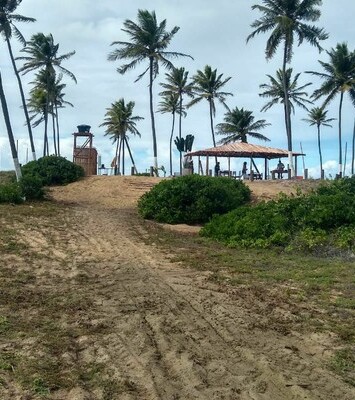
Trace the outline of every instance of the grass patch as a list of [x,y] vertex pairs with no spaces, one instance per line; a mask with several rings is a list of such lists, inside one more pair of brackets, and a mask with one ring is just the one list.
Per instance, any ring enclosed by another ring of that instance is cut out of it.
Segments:
[[333,370],[344,378],[344,380],[353,386],[355,386],[355,353],[352,348],[345,348],[337,351],[331,361],[330,366],[332,370]]

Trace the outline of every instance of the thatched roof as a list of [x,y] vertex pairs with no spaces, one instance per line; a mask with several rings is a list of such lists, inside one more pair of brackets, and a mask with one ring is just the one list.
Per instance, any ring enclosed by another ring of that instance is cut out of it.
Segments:
[[[280,149],[268,147],[246,143],[236,142],[233,143],[188,153],[187,156],[206,156],[229,157],[264,158],[268,159],[272,159],[288,157],[288,151]],[[300,156],[306,154],[293,152],[293,156]]]

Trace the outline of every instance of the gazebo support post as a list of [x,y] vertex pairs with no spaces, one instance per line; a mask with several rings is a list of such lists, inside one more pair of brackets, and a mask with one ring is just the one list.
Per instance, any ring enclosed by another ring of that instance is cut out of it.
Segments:
[[230,157],[228,157],[228,176],[231,177],[230,162]]
[[209,174],[209,156],[206,156],[206,176],[210,175]]
[[298,173],[297,168],[298,170],[297,166],[298,162],[297,164],[298,158],[297,154],[296,156],[295,154],[295,177],[297,177]]
[[264,178],[266,181],[268,177],[267,172],[267,165],[268,165],[267,161],[268,161],[266,157],[264,160]]

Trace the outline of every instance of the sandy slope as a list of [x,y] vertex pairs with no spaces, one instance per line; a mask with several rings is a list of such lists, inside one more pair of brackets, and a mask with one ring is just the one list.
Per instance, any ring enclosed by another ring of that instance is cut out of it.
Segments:
[[[165,400],[180,399],[233,399],[250,400],[333,399],[350,400],[355,398],[355,392],[337,377],[324,368],[325,339],[320,337],[303,337],[296,333],[286,334],[267,328],[268,314],[281,313],[283,318],[293,318],[289,310],[264,309],[261,314],[262,304],[254,308],[255,297],[239,294],[238,288],[228,289],[209,282],[206,274],[172,263],[153,245],[148,245],[139,241],[135,232],[148,235],[136,214],[134,207],[139,196],[158,181],[154,178],[92,177],[70,185],[53,189],[52,195],[55,200],[69,204],[71,219],[56,240],[52,251],[64,259],[73,258],[70,269],[63,271],[57,270],[69,284],[74,275],[84,274],[95,282],[91,287],[91,295],[95,300],[95,319],[89,323],[110,325],[106,334],[84,336],[77,339],[78,347],[77,362],[104,361],[109,367],[111,376],[127,388],[113,399],[161,399]],[[253,182],[251,188],[258,197],[270,198],[281,190],[288,193],[293,189],[289,182]],[[103,399],[103,394],[78,387],[69,391],[61,391],[51,398],[74,400]]]

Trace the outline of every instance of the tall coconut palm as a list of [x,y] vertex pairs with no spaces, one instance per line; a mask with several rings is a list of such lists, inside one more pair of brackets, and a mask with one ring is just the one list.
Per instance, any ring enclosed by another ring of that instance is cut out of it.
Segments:
[[244,143],[248,143],[248,136],[260,140],[271,141],[265,136],[258,132],[271,124],[265,121],[264,119],[255,121],[252,111],[246,110],[242,108],[235,107],[235,108],[225,113],[224,122],[216,125],[218,135],[226,135],[226,137],[220,140],[220,143],[225,144],[238,141]]
[[[165,74],[166,78],[166,82],[160,84],[165,90],[160,93],[162,95],[167,95],[171,93],[178,95],[179,101],[179,140],[181,140],[182,127],[183,105],[183,96],[186,95],[192,97],[192,91],[193,87],[192,83],[187,83],[188,77],[188,71],[185,71],[185,68],[181,67],[182,68],[175,68],[169,73]],[[182,173],[182,154],[180,151],[180,176]]]
[[320,162],[320,175],[322,179],[323,177],[323,166],[321,146],[321,135],[320,126],[325,126],[329,127],[333,126],[328,123],[336,119],[332,118],[327,118],[327,113],[329,112],[320,107],[315,107],[310,110],[308,114],[308,118],[302,119],[307,122],[308,122],[310,126],[312,126],[316,125],[317,127],[317,139],[318,147]]
[[[136,122],[145,118],[132,115],[135,104],[135,102],[131,101],[126,104],[124,99],[122,97],[121,99],[111,104],[111,107],[107,108],[107,111],[105,115],[105,121],[100,126],[106,127],[105,137],[108,134],[116,145],[116,153],[115,155],[116,161],[120,155],[119,149],[122,149],[122,169],[123,175],[125,174],[124,161],[124,149],[126,145],[132,161],[132,163],[136,173],[137,171],[128,142],[127,132],[131,134],[141,136],[141,135],[136,126]],[[120,163],[118,161],[118,167],[120,167]]]
[[172,39],[179,29],[176,25],[171,31],[166,31],[166,19],[158,23],[156,15],[154,11],[150,12],[146,10],[138,10],[137,23],[130,20],[125,20],[123,32],[127,34],[129,38],[129,42],[121,41],[116,41],[111,44],[120,46],[111,52],[108,57],[109,61],[124,60],[131,60],[117,69],[119,73],[123,74],[139,65],[141,62],[148,61],[148,67],[138,77],[136,81],[140,80],[148,71],[149,75],[149,88],[150,110],[152,132],[154,165],[156,171],[158,171],[157,146],[156,132],[153,102],[153,83],[159,72],[159,66],[160,64],[169,70],[174,67],[170,59],[182,56],[192,58],[192,57],[182,53],[166,51]]
[[292,155],[292,132],[290,118],[291,114],[286,79],[286,65],[291,62],[295,39],[297,40],[299,46],[305,41],[314,46],[321,52],[320,41],[324,40],[328,38],[328,34],[321,28],[308,24],[308,22],[315,22],[320,18],[321,14],[319,8],[322,4],[322,0],[262,0],[260,5],[253,5],[251,9],[261,11],[262,17],[254,21],[251,25],[254,30],[247,38],[247,42],[258,34],[272,32],[267,41],[265,53],[267,60],[271,59],[276,53],[279,46],[283,45],[283,63],[282,67],[283,75],[283,89],[285,109],[286,132],[287,138],[290,165],[293,177],[294,171]]
[[18,158],[17,150],[11,124],[6,98],[3,86],[1,72],[0,70],[0,100],[4,117],[6,127],[8,135],[10,147],[11,152],[14,164],[15,171],[17,180],[20,180],[22,176],[21,169]]
[[54,89],[53,96],[53,106],[54,110],[53,114],[55,118],[57,137],[57,142],[58,156],[60,156],[60,136],[59,113],[59,109],[65,108],[65,106],[75,107],[74,106],[70,101],[64,100],[65,93],[63,93],[63,89],[67,86],[63,83],[59,83],[61,82],[61,78],[60,76],[57,80],[55,85],[53,89]]
[[169,141],[169,145],[170,167],[170,175],[173,176],[172,159],[172,147],[173,139],[175,124],[175,115],[180,113],[184,116],[186,116],[186,111],[185,113],[184,106],[181,111],[180,108],[179,94],[171,92],[162,96],[162,100],[159,104],[159,109],[157,110],[161,113],[170,113],[172,116],[172,124],[170,136]]
[[20,76],[16,64],[11,44],[11,39],[13,35],[19,40],[22,45],[25,45],[26,41],[21,33],[14,23],[17,22],[25,22],[23,23],[35,22],[34,18],[27,17],[17,14],[12,14],[23,0],[0,0],[0,32],[6,42],[9,54],[15,75],[18,83],[21,99],[26,121],[29,137],[33,161],[36,159],[36,154],[32,130],[23,88]]
[[188,105],[188,108],[204,99],[208,101],[209,105],[210,124],[213,143],[213,146],[216,147],[214,128],[214,119],[216,112],[215,101],[218,100],[228,111],[228,107],[225,101],[227,96],[232,96],[233,93],[220,91],[232,77],[229,77],[223,80],[223,74],[217,74],[217,69],[212,70],[211,66],[206,65],[203,71],[199,70],[197,72],[192,78],[193,84],[193,93],[195,97]]
[[42,88],[36,86],[30,90],[30,96],[27,100],[28,108],[30,115],[31,113],[30,120],[34,128],[44,122],[44,117],[46,109],[46,91]]
[[306,71],[324,80],[320,88],[314,91],[313,96],[315,100],[325,97],[322,107],[324,107],[337,97],[338,93],[340,96],[338,114],[338,130],[339,152],[339,168],[338,173],[340,178],[342,175],[342,109],[345,92],[349,93],[350,98],[355,107],[355,51],[350,52],[346,43],[339,43],[327,53],[329,57],[329,62],[325,62],[319,61],[325,72]]
[[63,75],[61,74],[51,73],[49,77],[47,77],[48,72],[42,68],[38,74],[37,72],[35,81],[31,82],[36,88],[41,88],[46,94],[48,90],[49,108],[49,112],[52,116],[53,132],[53,140],[54,150],[56,155],[60,156],[60,144],[59,121],[59,108],[62,108],[66,105],[73,107],[73,104],[69,102],[64,100],[65,95],[62,91],[67,86],[62,81]]
[[63,61],[67,60],[75,54],[75,51],[70,52],[62,55],[58,55],[59,44],[55,44],[52,34],[46,35],[42,33],[37,33],[31,37],[30,41],[26,45],[21,51],[29,55],[16,58],[25,61],[24,66],[18,70],[25,74],[31,71],[40,70],[44,70],[47,78],[47,94],[45,118],[44,143],[43,156],[48,155],[46,151],[48,140],[47,132],[48,122],[48,118],[50,103],[50,86],[57,69],[61,73],[71,78],[76,83],[75,75],[70,71],[61,65]]
[[[262,107],[261,111],[266,111],[278,103],[283,104],[285,120],[285,125],[291,127],[291,117],[286,113],[295,113],[295,104],[308,112],[307,106],[313,103],[305,97],[309,96],[305,90],[312,83],[307,83],[301,86],[298,86],[298,80],[301,74],[299,73],[292,77],[293,68],[286,69],[285,79],[282,68],[276,71],[276,77],[267,74],[267,76],[271,82],[267,84],[262,84],[258,87],[265,90],[259,94],[260,97],[272,99]],[[286,107],[284,93],[284,81],[286,83],[288,103],[289,107]]]

